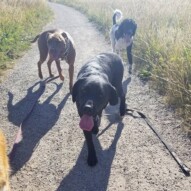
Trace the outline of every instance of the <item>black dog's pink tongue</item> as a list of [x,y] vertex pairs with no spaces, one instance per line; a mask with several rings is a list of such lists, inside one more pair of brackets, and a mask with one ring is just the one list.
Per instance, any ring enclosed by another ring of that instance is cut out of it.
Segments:
[[81,118],[79,125],[82,130],[91,131],[94,125],[93,117],[88,115],[83,115]]

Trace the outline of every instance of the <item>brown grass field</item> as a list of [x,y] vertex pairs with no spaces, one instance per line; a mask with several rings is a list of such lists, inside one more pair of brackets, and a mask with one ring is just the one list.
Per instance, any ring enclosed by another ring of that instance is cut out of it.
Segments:
[[1,10],[0,13],[0,76],[2,72],[13,65],[14,59],[18,57],[22,51],[26,50],[30,43],[30,38],[34,36],[34,35],[41,30],[42,26],[50,20],[50,10],[46,3],[46,0],[1,0],[0,3]]

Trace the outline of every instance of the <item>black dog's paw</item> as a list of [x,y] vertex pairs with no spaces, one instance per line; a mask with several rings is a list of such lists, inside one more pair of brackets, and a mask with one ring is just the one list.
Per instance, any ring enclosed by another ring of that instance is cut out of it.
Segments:
[[92,167],[96,165],[98,162],[97,157],[88,157],[87,161],[88,165]]

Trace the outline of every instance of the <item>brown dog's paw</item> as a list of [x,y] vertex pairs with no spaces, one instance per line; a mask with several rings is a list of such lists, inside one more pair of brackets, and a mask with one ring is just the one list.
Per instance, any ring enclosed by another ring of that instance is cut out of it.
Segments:
[[60,75],[60,78],[63,82],[64,80],[64,76]]
[[51,79],[52,78],[55,76],[52,74],[49,75]]
[[42,79],[43,79],[43,76],[40,72],[39,74],[39,78]]

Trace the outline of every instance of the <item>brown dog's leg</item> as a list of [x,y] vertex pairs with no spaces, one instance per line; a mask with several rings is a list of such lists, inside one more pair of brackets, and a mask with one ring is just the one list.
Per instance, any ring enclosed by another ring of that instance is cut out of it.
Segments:
[[40,60],[38,62],[38,74],[40,79],[43,79],[42,71],[41,70],[41,66],[43,62]]
[[60,61],[59,60],[55,61],[56,63],[57,68],[59,75],[60,78],[63,82],[64,80],[64,76],[62,74],[62,70],[60,66]]
[[69,88],[70,92],[72,92],[73,82],[74,66],[74,63],[70,63],[69,66]]
[[69,65],[69,71],[68,69],[69,73],[69,86],[70,94],[72,92],[73,82],[74,69],[74,65],[76,54],[75,49],[74,49],[70,51],[72,52],[71,53],[68,57],[67,62]]
[[42,40],[44,39],[39,38],[38,45],[40,56],[40,58],[37,64],[38,66],[38,74],[41,79],[43,78],[41,67],[42,63],[46,60],[48,53],[48,49],[44,41]]
[[50,77],[54,77],[54,75],[52,73],[51,69],[51,65],[53,61],[53,60],[49,58],[48,62],[47,63],[49,74]]

